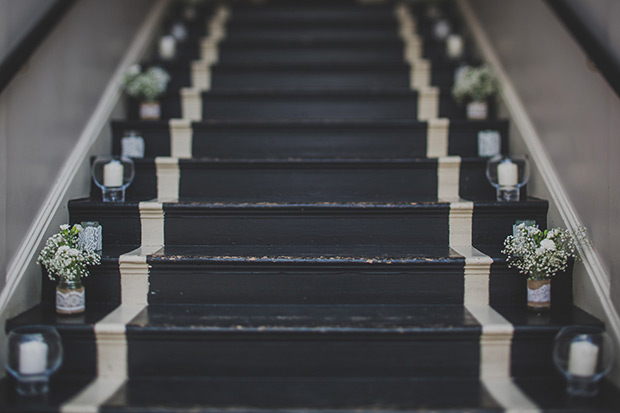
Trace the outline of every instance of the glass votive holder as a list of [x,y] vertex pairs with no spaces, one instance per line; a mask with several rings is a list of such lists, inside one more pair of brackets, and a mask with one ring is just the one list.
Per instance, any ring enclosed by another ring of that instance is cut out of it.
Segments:
[[102,198],[104,202],[123,202],[125,199],[125,194],[126,188],[130,185],[134,178],[135,172],[134,162],[130,158],[121,156],[97,156],[93,162],[91,169],[91,175],[95,183],[102,191]]
[[138,134],[135,130],[125,131],[123,138],[121,138],[121,156],[132,158],[144,158],[145,154],[145,142],[143,137],[138,135]]
[[553,358],[556,367],[565,377],[567,381],[567,394],[571,396],[590,397],[595,396],[598,392],[598,383],[611,368],[614,356],[613,344],[611,338],[601,327],[591,326],[570,326],[562,329],[556,336],[554,341]]
[[82,230],[79,234],[78,242],[78,246],[80,249],[84,249],[92,251],[100,255],[102,251],[102,228],[98,221],[84,221],[79,224],[82,226]]
[[6,367],[10,374],[17,379],[17,394],[24,396],[40,396],[49,393],[49,378],[61,365],[63,354],[61,339],[56,329],[52,326],[35,325],[16,328],[9,333],[7,343]]
[[529,176],[529,162],[526,155],[518,157],[510,157],[498,155],[488,160],[486,170],[486,176],[491,185],[496,188],[496,201],[520,201],[520,189],[528,182]]

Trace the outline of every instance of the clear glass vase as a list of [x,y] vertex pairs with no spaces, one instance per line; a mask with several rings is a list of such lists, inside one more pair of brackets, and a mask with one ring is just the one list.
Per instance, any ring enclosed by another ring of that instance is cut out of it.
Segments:
[[56,289],[56,312],[60,314],[69,315],[80,314],[85,311],[85,289],[80,279],[75,280],[71,280],[61,277]]

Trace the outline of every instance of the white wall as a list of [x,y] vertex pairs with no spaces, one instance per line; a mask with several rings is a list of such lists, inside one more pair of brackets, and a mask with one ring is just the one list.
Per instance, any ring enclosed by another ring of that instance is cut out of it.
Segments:
[[[153,3],[149,0],[79,0],[39,48],[31,59],[0,96],[0,289],[5,285],[5,274],[19,251],[19,247],[65,162],[72,162],[66,157],[75,144],[119,61]],[[34,1],[24,1],[20,8],[14,7],[23,0],[5,0],[0,3],[0,17],[12,21],[13,15],[24,16],[23,9]],[[14,35],[6,30],[27,25],[26,21],[10,25],[2,24],[0,28],[5,42]],[[49,1],[36,0],[41,7]],[[88,195],[84,187],[82,195]]]
[[[620,145],[620,101],[603,77],[592,67],[583,51],[542,0],[469,0],[508,75],[512,81],[550,156],[564,188],[584,224],[588,227],[594,247],[602,260],[611,286],[611,295],[616,310],[620,311],[620,255],[617,251],[620,241]],[[620,3],[616,0],[575,1],[605,23],[610,44],[618,45],[618,22],[620,18]],[[581,266],[577,266],[575,277],[576,303],[597,314],[600,309]],[[546,196],[546,191],[540,183],[535,181],[532,186],[534,194]],[[551,218],[552,224],[561,225],[556,211],[552,209]]]

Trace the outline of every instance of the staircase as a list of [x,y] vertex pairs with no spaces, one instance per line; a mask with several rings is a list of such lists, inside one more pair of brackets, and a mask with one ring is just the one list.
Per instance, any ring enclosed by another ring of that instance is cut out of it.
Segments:
[[[146,158],[136,160],[136,177],[123,203],[103,203],[96,187],[89,198],[69,202],[70,222],[100,221],[104,236],[103,262],[86,281],[88,310],[83,316],[57,317],[51,301],[55,286],[44,277],[42,304],[7,322],[7,329],[29,324],[51,324],[60,331],[65,349],[64,364],[53,380],[49,401],[18,400],[7,378],[0,383],[0,411],[134,412],[401,411],[620,411],[620,392],[605,381],[597,399],[576,400],[565,397],[563,380],[554,370],[551,355],[552,338],[564,325],[601,323],[572,304],[571,273],[554,278],[552,312],[540,315],[525,311],[526,278],[509,268],[499,250],[517,220],[533,220],[545,228],[548,202],[525,196],[521,202],[495,202],[495,192],[485,179],[486,159],[478,157],[478,132],[491,129],[501,133],[503,149],[508,147],[508,120],[468,121],[449,93],[457,63],[446,59],[442,44],[431,39],[429,25],[419,7],[386,3],[365,5],[351,1],[237,2],[204,10],[177,62],[157,62],[173,75],[171,90],[161,101],[164,121],[139,121],[133,106],[128,120],[112,120],[113,152],[119,153],[123,131],[136,129],[146,140]],[[403,18],[414,15],[418,34],[407,33]],[[210,32],[201,31],[206,19]]]

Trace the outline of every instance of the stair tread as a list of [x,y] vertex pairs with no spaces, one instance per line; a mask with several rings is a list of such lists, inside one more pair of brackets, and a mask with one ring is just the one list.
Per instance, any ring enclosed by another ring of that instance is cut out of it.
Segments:
[[[242,304],[150,304],[125,325],[128,332],[177,333],[197,334],[218,332],[235,335],[304,334],[328,340],[335,334],[387,334],[402,338],[407,334],[445,334],[447,338],[454,335],[467,334],[480,334],[481,326],[464,305],[378,305],[272,304],[246,305]],[[528,312],[524,306],[495,306],[495,310],[513,324],[515,331],[526,333],[554,332],[567,325],[603,325],[600,321],[577,307],[554,309],[544,315]],[[7,322],[7,332],[18,326],[38,324],[55,326],[61,332],[76,333],[93,331],[94,325],[117,308],[118,304],[103,304],[89,305],[82,316],[59,316],[50,304],[40,304]]]
[[[130,379],[104,406],[101,412],[130,411],[132,407],[138,409],[144,406],[173,405],[177,408],[198,409],[233,409],[241,411],[277,411],[281,409],[300,411],[369,411],[380,412],[422,410],[487,412],[504,410],[479,380],[466,378],[395,378],[359,378],[339,379],[301,378],[236,378],[232,379],[212,378],[196,379],[178,377],[169,379],[153,378]],[[617,412],[620,404],[620,391],[608,382],[602,382],[600,395],[592,399],[577,399],[566,396],[564,381],[555,377],[538,377],[530,379],[517,381],[518,386],[543,408],[555,411],[596,411]]]
[[[331,211],[380,211],[410,211],[428,209],[449,208],[451,201],[403,202],[392,203],[388,202],[262,202],[213,202],[206,200],[189,200],[165,201],[160,202],[171,209],[199,209],[222,210],[271,211],[277,210],[294,212]],[[482,200],[478,201],[456,200],[458,202],[472,202],[475,207],[500,209],[528,208],[546,206],[548,201],[529,196],[527,200],[513,201]],[[108,208],[132,210],[139,206],[139,201],[113,202],[105,202],[88,198],[70,200],[71,206],[80,207]],[[153,199],[152,202],[159,202],[157,199]]]
[[[189,121],[190,125],[194,127],[228,126],[269,127],[307,126],[326,127],[336,126],[341,127],[357,126],[382,128],[389,127],[406,127],[428,125],[427,121],[412,119],[379,119],[375,120],[367,119],[269,119],[242,118],[238,119],[212,119]],[[451,127],[465,128],[466,127],[477,128],[483,125],[504,125],[508,123],[507,119],[474,120],[458,119],[449,119],[449,123]],[[146,120],[116,119],[111,121],[114,124],[125,124],[133,127],[156,128],[169,126],[171,120]]]
[[318,245],[216,245],[199,246],[191,245],[189,246],[167,246],[149,256],[149,260],[161,262],[188,262],[192,261],[227,262],[283,263],[290,262],[340,263],[347,264],[359,263],[364,264],[428,263],[433,261],[454,262],[462,262],[463,258],[447,247],[430,245],[412,248],[408,246],[396,245],[383,246],[379,245],[364,245],[342,246]]
[[282,410],[299,412],[322,411],[357,411],[369,409],[378,412],[398,411],[402,409],[419,409],[424,408],[443,409],[466,408],[470,411],[482,410],[486,411],[501,410],[500,406],[491,398],[478,380],[445,378],[440,380],[363,378],[341,379],[337,380],[304,378],[268,378],[264,379],[250,378],[221,379],[215,378],[186,379],[178,377],[170,379],[151,378],[129,380],[121,390],[102,407],[102,412],[130,411],[150,406],[173,406],[177,409],[197,409],[192,411],[231,411],[278,411]]

